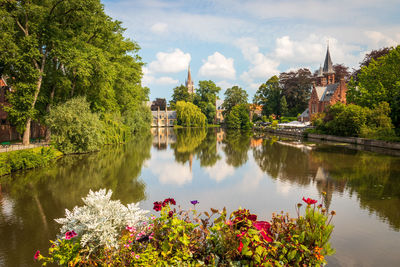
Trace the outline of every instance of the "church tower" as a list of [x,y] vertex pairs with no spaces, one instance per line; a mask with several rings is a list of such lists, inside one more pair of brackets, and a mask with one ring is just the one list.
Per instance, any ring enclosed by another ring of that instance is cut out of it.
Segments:
[[318,77],[320,78],[320,82],[318,83],[322,86],[325,86],[329,84],[334,84],[335,82],[335,75],[329,49],[329,45],[328,43],[326,55],[323,68],[321,73],[321,67],[318,73]]
[[190,65],[188,68],[188,77],[185,83],[185,84],[188,89],[189,94],[194,94],[194,84],[192,80],[190,68]]

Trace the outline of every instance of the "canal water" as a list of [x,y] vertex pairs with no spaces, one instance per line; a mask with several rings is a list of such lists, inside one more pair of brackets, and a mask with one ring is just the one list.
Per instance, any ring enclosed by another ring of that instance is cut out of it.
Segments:
[[158,129],[153,129],[151,133],[143,134],[128,144],[117,146],[109,146],[99,152],[85,155],[67,156],[47,167],[15,173],[9,176],[0,177],[0,266],[34,266],[33,256],[37,249],[46,254],[50,239],[54,239],[60,226],[53,219],[64,216],[64,210],[82,204],[81,198],[87,195],[88,191],[103,188],[114,190],[113,198],[118,198],[124,203],[141,202],[141,207],[150,210],[154,201],[173,196],[182,207],[190,207],[190,200],[199,200],[198,210],[226,207],[230,211],[242,207],[249,209],[263,219],[270,220],[272,212],[286,211],[295,217],[295,205],[300,202],[303,196],[319,199],[323,191],[327,192],[329,210],[335,210],[337,214],[333,220],[335,227],[331,240],[337,254],[328,258],[328,266],[400,266],[400,158],[351,148],[344,144],[328,144],[308,143],[268,135],[255,137],[252,133],[226,132],[220,129]]

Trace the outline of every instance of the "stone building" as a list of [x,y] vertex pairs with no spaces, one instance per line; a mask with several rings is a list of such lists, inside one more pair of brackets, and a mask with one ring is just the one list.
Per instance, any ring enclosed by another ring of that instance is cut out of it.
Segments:
[[224,118],[223,113],[225,110],[222,105],[224,101],[219,99],[217,99],[216,102],[216,113],[215,122],[218,124],[220,124],[224,122]]
[[188,68],[188,77],[186,81],[185,80],[185,84],[188,90],[189,94],[194,94],[194,83],[191,76],[190,65]]
[[300,115],[299,120],[302,121],[310,121],[315,114],[322,112],[326,109],[325,108],[338,102],[346,104],[346,100],[347,86],[343,78],[340,79],[341,82],[335,83],[335,75],[328,45],[324,64],[322,68],[322,65],[318,71],[316,82],[313,82],[311,96],[309,102],[308,108]]

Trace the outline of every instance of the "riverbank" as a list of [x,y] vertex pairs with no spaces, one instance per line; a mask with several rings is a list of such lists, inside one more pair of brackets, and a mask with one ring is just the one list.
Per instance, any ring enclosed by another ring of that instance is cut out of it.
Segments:
[[322,134],[306,133],[301,129],[279,129],[265,128],[259,129],[261,128],[255,128],[256,131],[265,131],[269,133],[280,135],[284,135],[296,137],[301,138],[305,138],[311,140],[318,140],[345,143],[370,147],[374,147],[393,150],[400,150],[400,142],[392,142],[380,140],[371,139],[356,137],[347,137],[328,135]]
[[6,152],[0,154],[0,176],[6,175],[18,170],[26,169],[30,169],[44,166],[48,164],[52,161],[64,155],[59,151],[52,147],[36,147],[34,148],[26,149],[14,151]]

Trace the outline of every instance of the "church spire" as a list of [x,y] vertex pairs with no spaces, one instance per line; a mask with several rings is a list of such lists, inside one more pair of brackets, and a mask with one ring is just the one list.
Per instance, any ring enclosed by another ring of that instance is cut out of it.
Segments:
[[193,94],[194,92],[194,84],[192,80],[190,68],[190,64],[188,67],[188,77],[186,82],[186,86],[188,90],[189,94]]
[[329,44],[328,42],[326,55],[323,68],[323,73],[326,74],[334,73],[333,66],[329,50]]

